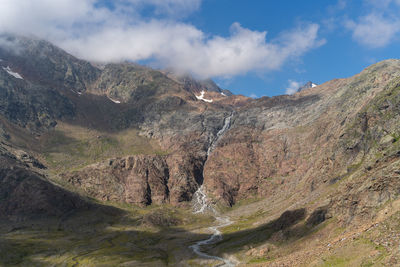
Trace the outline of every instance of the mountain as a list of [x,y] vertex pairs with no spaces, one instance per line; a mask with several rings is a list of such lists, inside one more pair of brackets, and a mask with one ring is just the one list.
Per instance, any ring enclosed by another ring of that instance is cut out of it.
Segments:
[[[333,80],[315,87],[312,82],[295,94],[255,99],[231,94],[221,89],[211,80],[199,81],[189,76],[180,76],[131,63],[115,63],[102,66],[79,60],[46,41],[11,35],[2,35],[0,50],[0,263],[6,266],[19,265],[103,265],[146,266],[220,264],[225,258],[249,266],[332,266],[339,264],[350,266],[396,265],[399,261],[397,232],[400,215],[400,60],[388,60],[372,65],[353,77]],[[199,247],[204,254],[217,256],[202,259],[192,246],[210,238],[208,232],[219,230],[222,235],[215,239],[215,243],[203,242]],[[192,205],[199,205],[214,212],[192,213]]]
[[317,86],[318,86],[318,85],[310,81],[308,81],[308,82],[301,86],[297,91],[298,92],[299,92],[306,89],[313,88]]
[[219,93],[224,96],[230,96],[234,95],[230,91],[225,89],[221,89],[213,80],[209,79],[201,80],[197,80],[190,75],[178,75],[176,74],[172,71],[165,71],[162,73],[164,73],[170,78],[176,81],[181,84],[183,84],[185,89],[190,92],[196,93],[200,93],[201,91],[214,92]]

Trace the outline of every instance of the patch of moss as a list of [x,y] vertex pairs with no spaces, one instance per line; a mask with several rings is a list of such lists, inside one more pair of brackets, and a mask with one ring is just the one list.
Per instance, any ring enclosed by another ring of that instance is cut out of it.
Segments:
[[264,263],[270,261],[271,261],[271,259],[266,257],[258,257],[254,258],[248,261],[249,264],[254,263]]
[[323,259],[324,264],[318,266],[322,267],[345,267],[349,266],[350,260],[351,259],[338,257],[334,256],[332,256],[325,259]]
[[399,141],[400,139],[400,134],[393,133],[390,135],[394,138],[394,142],[392,143],[395,143]]
[[258,197],[255,195],[251,196],[249,196],[244,199],[242,199],[236,202],[230,209],[230,210],[234,210],[239,208],[240,207],[248,205],[260,201],[260,197]]

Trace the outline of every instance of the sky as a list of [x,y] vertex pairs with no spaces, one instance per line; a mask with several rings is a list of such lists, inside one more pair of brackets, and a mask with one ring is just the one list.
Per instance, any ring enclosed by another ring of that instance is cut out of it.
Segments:
[[30,35],[49,40],[79,58],[101,63],[131,61],[162,69],[167,68],[183,74],[188,73],[199,79],[211,78],[221,87],[234,93],[253,97],[270,96],[293,93],[300,86],[308,81],[320,84],[335,78],[350,77],[370,65],[385,59],[399,58],[400,38],[400,0],[342,0],[330,1],[308,0],[301,1],[295,0],[270,1],[262,0],[73,0],[0,0],[0,32]]

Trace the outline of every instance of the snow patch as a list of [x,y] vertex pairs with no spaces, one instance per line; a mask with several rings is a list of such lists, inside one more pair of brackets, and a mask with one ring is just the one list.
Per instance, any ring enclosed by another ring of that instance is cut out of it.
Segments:
[[10,75],[18,79],[23,79],[23,78],[19,73],[15,72],[12,71],[8,65],[5,69],[3,66],[3,69]]
[[317,87],[317,85],[313,83],[311,85],[312,88]]
[[120,104],[121,102],[117,100],[111,99],[113,98],[108,97],[111,101],[117,104]]
[[221,93],[221,94],[221,95],[225,96],[227,95],[222,92]]
[[202,89],[201,94],[200,96],[195,95],[198,100],[202,100],[209,103],[213,102],[213,100],[207,99],[204,98],[205,91],[203,90]]

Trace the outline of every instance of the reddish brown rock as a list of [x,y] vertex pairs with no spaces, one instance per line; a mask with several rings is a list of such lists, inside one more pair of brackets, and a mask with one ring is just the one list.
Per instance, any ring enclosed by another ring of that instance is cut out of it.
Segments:
[[64,178],[72,184],[82,189],[89,195],[103,200],[132,203],[142,205],[148,205],[152,203],[160,204],[169,201],[169,191],[167,186],[169,175],[168,167],[165,161],[165,157],[160,156],[144,155],[139,155],[118,159],[111,159],[107,161],[89,166],[80,171],[64,174]]

